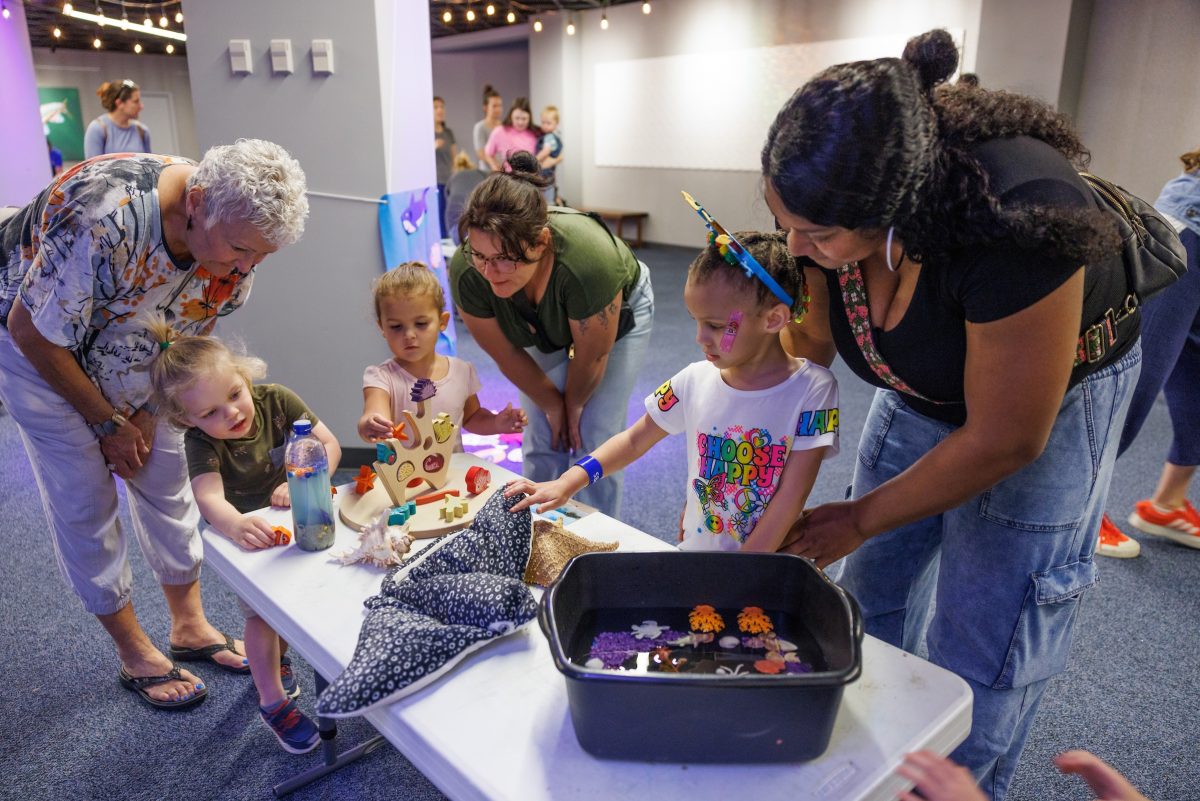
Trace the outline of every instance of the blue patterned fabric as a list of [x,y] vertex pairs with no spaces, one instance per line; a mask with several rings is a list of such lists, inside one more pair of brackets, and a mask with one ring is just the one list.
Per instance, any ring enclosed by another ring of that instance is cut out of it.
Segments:
[[476,648],[527,625],[536,614],[536,601],[521,579],[529,558],[533,524],[528,510],[513,515],[507,510],[522,497],[506,498],[498,491],[480,510],[470,528],[442,536],[386,575],[379,594],[366,600],[367,613],[353,658],[343,673],[319,696],[317,714],[334,719],[363,715],[378,705],[390,703],[430,683]]

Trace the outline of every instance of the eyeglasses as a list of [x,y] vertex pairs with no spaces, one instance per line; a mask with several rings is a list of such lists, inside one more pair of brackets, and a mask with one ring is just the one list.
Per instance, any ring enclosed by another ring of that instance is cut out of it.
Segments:
[[473,251],[468,242],[464,242],[462,246],[465,258],[470,259],[476,269],[483,273],[486,267],[505,274],[514,272],[518,266],[533,263],[526,259],[515,259],[500,255],[485,257]]

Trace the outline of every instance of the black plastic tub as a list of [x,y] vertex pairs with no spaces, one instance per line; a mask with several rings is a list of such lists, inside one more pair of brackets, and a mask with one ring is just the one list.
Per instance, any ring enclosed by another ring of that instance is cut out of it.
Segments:
[[[645,761],[724,763],[761,763],[811,760],[826,751],[845,687],[861,674],[862,621],[857,602],[804,558],[782,554],[653,552],[649,553],[589,553],[574,558],[542,598],[538,616],[558,670],[565,676],[573,725],[581,747],[596,757]],[[797,675],[731,675],[629,672],[584,666],[577,655],[595,633],[588,631],[600,610],[620,609],[639,621],[638,612],[694,607],[697,603],[730,610],[752,605],[778,611],[788,622],[791,636],[803,637],[821,653],[811,672]]]

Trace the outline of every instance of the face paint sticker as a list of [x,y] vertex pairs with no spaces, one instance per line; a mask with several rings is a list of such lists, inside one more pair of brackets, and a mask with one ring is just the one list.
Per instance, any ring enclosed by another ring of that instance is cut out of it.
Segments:
[[720,348],[722,352],[727,353],[731,350],[734,342],[738,333],[743,316],[740,311],[734,310],[730,315],[722,338],[720,342]]

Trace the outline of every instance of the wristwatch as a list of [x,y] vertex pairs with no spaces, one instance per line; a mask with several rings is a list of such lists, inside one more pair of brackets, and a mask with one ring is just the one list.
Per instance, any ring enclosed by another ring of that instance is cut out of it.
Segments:
[[99,437],[105,437],[113,435],[119,427],[126,425],[130,421],[119,410],[115,410],[110,418],[100,423],[94,424],[88,424],[89,428]]

